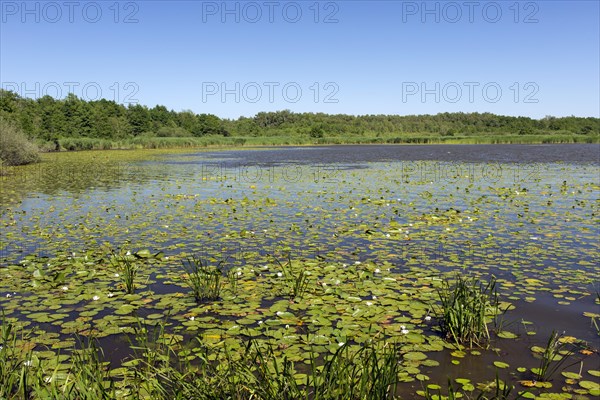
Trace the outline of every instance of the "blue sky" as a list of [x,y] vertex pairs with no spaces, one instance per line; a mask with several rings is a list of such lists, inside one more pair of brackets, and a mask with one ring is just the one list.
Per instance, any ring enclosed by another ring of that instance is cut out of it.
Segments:
[[541,118],[547,115],[600,117],[600,14],[599,1],[294,1],[53,1],[1,1],[0,6],[0,80],[2,87],[32,98],[48,94],[60,98],[71,92],[88,101],[101,97],[122,103],[135,102],[152,107],[159,103],[177,111],[188,109],[198,113],[212,113],[224,118],[250,117],[261,111],[289,109],[293,111],[356,114],[433,114],[446,111],[485,112]]

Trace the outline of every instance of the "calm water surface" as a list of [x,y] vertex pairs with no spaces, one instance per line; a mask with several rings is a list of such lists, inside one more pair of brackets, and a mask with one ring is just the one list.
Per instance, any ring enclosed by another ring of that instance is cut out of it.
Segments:
[[[569,334],[597,343],[598,336],[582,312],[599,309],[591,295],[564,302],[565,292],[569,291],[569,273],[590,276],[588,285],[574,284],[573,290],[599,291],[598,270],[600,145],[464,145],[386,146],[370,145],[269,148],[196,152],[169,154],[135,162],[101,163],[71,162],[41,165],[2,179],[0,264],[14,263],[31,253],[48,257],[60,251],[81,252],[107,242],[116,248],[147,249],[173,254],[185,252],[218,259],[228,257],[230,268],[258,262],[268,254],[283,256],[287,251],[297,258],[325,260],[329,262],[391,261],[399,272],[416,264],[430,266],[433,272],[482,268],[509,282],[533,277],[548,281],[548,292],[529,302],[522,293],[506,293],[517,306],[511,321],[532,320],[542,335],[556,328],[569,330]],[[389,237],[392,227],[402,226],[407,237]],[[170,290],[157,283],[151,288],[158,292]]]

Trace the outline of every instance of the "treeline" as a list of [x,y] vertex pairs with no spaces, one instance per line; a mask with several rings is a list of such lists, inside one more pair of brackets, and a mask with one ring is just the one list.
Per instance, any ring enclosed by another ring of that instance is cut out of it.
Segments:
[[41,143],[56,143],[65,138],[91,138],[112,141],[125,140],[140,137],[267,137],[272,136],[313,139],[332,138],[398,138],[401,143],[403,138],[420,137],[460,138],[471,137],[513,135],[556,135],[560,136],[573,135],[591,137],[600,135],[600,118],[564,117],[558,118],[549,116],[539,120],[523,117],[502,116],[489,113],[442,113],[435,115],[414,115],[408,116],[386,115],[330,115],[322,113],[295,113],[288,110],[273,112],[261,112],[250,118],[223,119],[211,114],[197,114],[189,110],[177,112],[158,104],[151,108],[138,104],[122,105],[110,100],[86,101],[72,94],[63,99],[57,99],[47,96],[36,99],[24,98],[13,92],[0,89],[0,117],[10,121],[30,137]]

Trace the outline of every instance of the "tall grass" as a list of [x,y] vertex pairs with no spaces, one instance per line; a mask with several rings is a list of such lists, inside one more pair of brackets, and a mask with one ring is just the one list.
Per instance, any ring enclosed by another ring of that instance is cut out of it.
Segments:
[[474,278],[464,278],[457,275],[453,285],[447,280],[443,281],[438,293],[441,304],[441,310],[440,327],[442,332],[448,340],[452,340],[458,345],[478,346],[483,347],[489,343],[490,335],[487,324],[493,320],[499,311],[499,302],[496,287],[496,281],[493,277],[487,284]]
[[127,294],[133,294],[135,291],[135,282],[138,271],[140,267],[135,261],[134,257],[128,254],[122,255],[117,255],[113,253],[111,261],[117,272],[116,275],[121,278],[125,288]]
[[29,375],[27,370],[31,365],[31,351],[24,350],[22,343],[26,342],[28,337],[27,333],[19,329],[2,314],[1,318],[0,337],[0,399],[23,398],[28,398],[30,390],[28,379]]
[[282,270],[282,272],[287,289],[287,293],[291,300],[297,300],[301,299],[307,290],[309,283],[309,277],[310,273],[300,265],[301,266],[294,266],[290,255],[288,255],[288,259],[286,263],[281,263],[276,257],[275,259]]
[[400,359],[398,351],[395,345],[389,342],[374,342],[362,347],[357,351],[352,351],[346,343],[340,347],[331,359],[327,360],[320,373],[316,364],[311,360],[312,379],[307,382],[307,395],[314,399],[378,399],[395,398],[400,368]]
[[541,355],[540,360],[540,364],[538,368],[532,368],[532,371],[535,375],[535,379],[539,381],[549,381],[557,371],[562,370],[579,362],[579,359],[568,365],[563,367],[563,365],[580,347],[579,343],[573,338],[566,337],[562,334],[558,334],[556,331],[552,331]]
[[181,262],[185,273],[183,276],[184,280],[192,290],[195,300],[198,302],[215,300],[219,298],[222,287],[222,270],[220,267],[223,261],[219,262],[217,266],[210,266],[203,263],[201,259],[195,257],[191,257]]

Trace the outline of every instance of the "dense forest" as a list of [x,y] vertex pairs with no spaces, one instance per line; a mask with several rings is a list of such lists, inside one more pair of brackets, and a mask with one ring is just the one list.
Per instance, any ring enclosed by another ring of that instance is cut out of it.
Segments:
[[306,142],[324,143],[326,138],[365,138],[365,142],[377,142],[376,138],[388,138],[382,142],[410,142],[412,137],[435,137],[443,139],[509,135],[514,136],[523,135],[568,136],[579,137],[578,141],[596,141],[600,131],[600,118],[565,117],[558,118],[549,116],[539,120],[523,117],[502,116],[489,113],[442,113],[435,115],[412,115],[408,116],[388,115],[330,115],[322,113],[295,113],[288,110],[272,112],[261,112],[250,118],[223,119],[211,114],[197,114],[188,110],[177,112],[159,104],[151,108],[138,104],[123,105],[110,100],[85,101],[72,94],[63,99],[55,99],[47,95],[38,99],[24,98],[13,92],[0,89],[0,117],[9,121],[44,148],[51,149],[52,144],[67,143],[67,139],[101,139],[107,141],[120,141],[141,137],[223,137],[238,138],[273,137],[304,138]]

